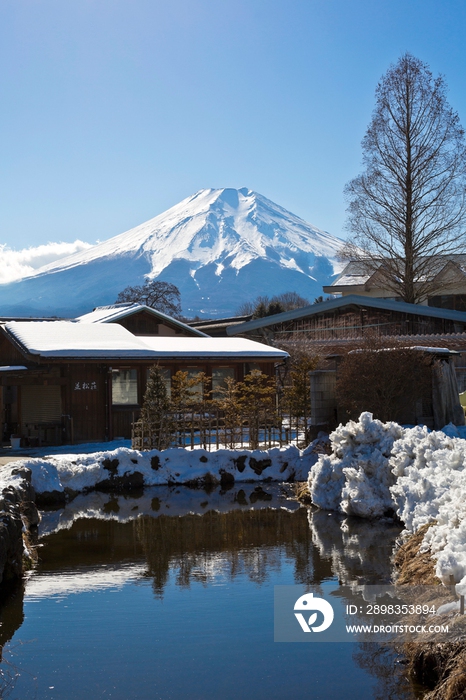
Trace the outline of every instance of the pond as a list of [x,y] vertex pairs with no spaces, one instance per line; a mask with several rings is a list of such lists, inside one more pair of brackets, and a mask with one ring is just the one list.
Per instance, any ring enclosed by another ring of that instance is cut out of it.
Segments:
[[159,487],[128,497],[96,493],[79,497],[63,509],[43,513],[39,567],[2,602],[0,636],[3,654],[0,698],[88,700],[107,697],[117,700],[252,698],[310,698],[314,700],[416,698],[415,692],[404,679],[394,654],[375,645],[274,643],[274,585],[298,584],[382,583],[390,580],[390,555],[400,527],[389,523],[374,525],[304,508],[289,499],[280,485],[246,485],[228,491]]

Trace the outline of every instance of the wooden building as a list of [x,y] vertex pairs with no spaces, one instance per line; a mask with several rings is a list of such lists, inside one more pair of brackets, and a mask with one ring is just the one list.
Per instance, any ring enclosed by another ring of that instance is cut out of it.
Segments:
[[[466,311],[466,254],[442,255],[419,259],[419,278],[414,281],[414,287],[420,298],[420,303],[430,306],[461,311]],[[393,286],[387,282],[396,273],[392,263],[387,266],[385,260],[362,259],[349,261],[342,271],[330,285],[322,287],[324,292],[334,295],[357,295],[367,297],[399,300],[394,291]],[[400,261],[401,267],[404,261]]]
[[148,307],[125,306],[98,308],[91,314],[69,321],[13,321],[0,324],[0,406],[2,414],[3,439],[9,439],[11,434],[20,435],[24,444],[104,441],[120,437],[130,437],[131,423],[138,417],[150,367],[157,364],[162,368],[169,386],[171,376],[179,370],[187,371],[190,376],[204,371],[212,380],[212,389],[220,387],[228,376],[240,381],[252,369],[256,368],[271,376],[274,372],[275,363],[286,360],[287,352],[242,338],[212,338]]
[[368,332],[375,333],[379,336],[412,337],[427,337],[438,336],[442,338],[453,334],[463,336],[466,350],[466,312],[408,303],[386,299],[347,295],[283,313],[256,319],[229,327],[227,331],[228,335],[246,337],[271,344],[278,344],[291,338],[301,337],[318,346],[350,343],[364,339]]
[[[337,401],[336,384],[341,358],[349,352],[362,349],[369,334],[377,336],[381,347],[389,348],[398,345],[416,347],[430,353],[436,361],[433,365],[432,396],[419,398],[415,407],[409,407],[410,413],[399,417],[399,421],[420,422],[439,429],[450,420],[462,426],[464,418],[459,402],[458,391],[466,391],[466,312],[353,294],[275,315],[252,320],[229,328],[227,333],[257,340],[288,349],[291,353],[302,350],[321,358],[317,369],[310,373],[312,424],[321,429],[332,428],[347,417],[341,415]],[[448,395],[448,406],[444,401]]]

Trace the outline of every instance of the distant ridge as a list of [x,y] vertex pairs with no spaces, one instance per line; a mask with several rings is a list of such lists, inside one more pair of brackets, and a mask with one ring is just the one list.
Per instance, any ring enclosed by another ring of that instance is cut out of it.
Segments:
[[259,194],[245,188],[203,189],[145,223],[90,248],[44,266],[27,278],[0,286],[0,315],[46,315],[75,316],[89,311],[96,306],[114,303],[119,292],[129,285],[142,284],[148,278],[155,278],[176,284],[181,291],[183,312],[186,316],[217,317],[234,315],[239,305],[260,295],[272,296],[287,291],[294,291],[310,300],[322,294],[322,286],[329,284],[339,269],[336,257],[343,241],[313,226]]

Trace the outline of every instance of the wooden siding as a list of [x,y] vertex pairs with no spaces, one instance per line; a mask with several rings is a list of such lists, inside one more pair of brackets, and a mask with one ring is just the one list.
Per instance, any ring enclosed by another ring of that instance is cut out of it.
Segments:
[[[51,425],[46,432],[29,425],[42,423],[60,425],[55,431],[55,442],[73,443],[111,440],[116,437],[131,438],[131,423],[138,417],[145,390],[148,371],[154,364],[170,369],[173,375],[179,370],[184,371],[194,368],[211,376],[214,368],[233,367],[236,381],[242,381],[246,372],[256,367],[269,376],[274,376],[275,360],[257,361],[253,359],[249,362],[236,358],[226,358],[220,361],[172,360],[161,361],[157,363],[139,360],[114,362],[68,360],[64,361],[59,358],[50,358],[46,360],[24,356],[4,334],[0,332],[0,365],[24,365],[29,369],[21,371],[7,371],[0,374],[0,386],[5,388],[0,394],[0,407],[4,424],[8,422],[7,431],[14,432],[20,429],[24,437],[32,440],[43,439],[48,443],[54,429]],[[138,404],[133,406],[112,406],[112,369],[138,369]],[[42,391],[40,387],[60,387],[61,404],[59,417],[56,401],[51,415],[49,398],[53,394],[55,398],[59,395],[56,388]],[[21,406],[21,388],[27,400],[23,417]],[[32,399],[35,395],[43,405],[32,409]],[[148,313],[148,319],[155,320]]]
[[0,365],[4,366],[9,365],[25,365],[25,356],[7,339],[3,333],[0,333]]
[[78,364],[76,365],[68,365],[65,370],[67,377],[67,398],[65,414],[68,439],[78,442],[89,441],[102,441],[109,438],[108,411],[108,396],[107,367],[95,364]]
[[285,340],[294,335],[307,338],[312,341],[348,340],[362,338],[367,332],[372,331],[381,336],[401,336],[443,334],[456,333],[458,324],[451,320],[388,310],[374,309],[369,307],[338,310],[276,324],[244,334],[254,340]]
[[165,321],[161,321],[151,314],[144,310],[112,322],[123,326],[134,335],[139,336],[187,336],[191,337],[196,335],[194,331],[185,331],[175,324],[171,324]]

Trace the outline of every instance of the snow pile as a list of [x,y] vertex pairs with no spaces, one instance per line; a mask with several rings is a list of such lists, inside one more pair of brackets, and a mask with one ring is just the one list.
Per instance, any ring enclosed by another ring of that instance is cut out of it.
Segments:
[[422,551],[430,551],[436,562],[436,574],[445,584],[449,584],[451,576],[462,585],[456,590],[466,593],[466,441],[440,432],[428,433],[426,428],[417,427],[406,431],[404,437],[394,445],[393,454],[390,462],[397,480],[390,490],[397,507],[397,513],[409,531],[414,532],[427,523],[434,523],[428,530],[423,540]]
[[332,455],[321,455],[310,471],[308,481],[313,503],[321,508],[367,518],[381,517],[389,511],[396,512],[408,532],[416,532],[424,525],[431,524],[423,540],[421,551],[430,552],[436,561],[436,575],[448,586],[453,575],[458,591],[466,594],[466,440],[459,436],[465,434],[450,424],[442,431],[430,432],[424,425],[405,429],[395,423],[384,423],[374,420],[371,413],[363,413],[357,422],[351,421],[345,426],[339,426],[331,435]]
[[374,420],[371,413],[364,412],[357,422],[351,421],[345,426],[340,425],[330,436],[332,455],[320,455],[318,461],[312,466],[308,480],[309,488],[314,504],[322,508],[367,518],[381,517],[388,511],[392,511],[394,506],[389,487],[395,483],[395,478],[390,469],[389,459],[394,442],[402,437],[404,430],[397,424],[392,422],[384,424],[378,420]]
[[110,490],[113,486],[121,489],[130,482],[132,486],[152,486],[166,484],[182,484],[206,481],[217,483],[305,480],[312,464],[317,458],[312,445],[302,452],[295,446],[265,450],[218,450],[211,452],[202,449],[190,450],[174,448],[163,451],[154,450],[142,452],[123,447],[110,451],[101,451],[89,454],[60,454],[39,458],[23,459],[14,464],[29,468],[32,473],[32,484],[37,494],[52,493],[74,493],[88,491],[100,486]]

